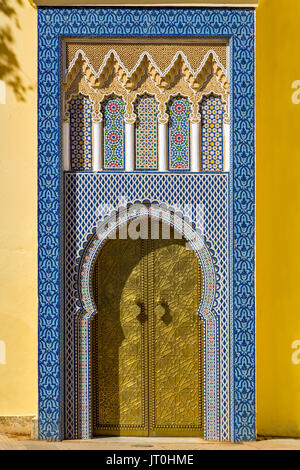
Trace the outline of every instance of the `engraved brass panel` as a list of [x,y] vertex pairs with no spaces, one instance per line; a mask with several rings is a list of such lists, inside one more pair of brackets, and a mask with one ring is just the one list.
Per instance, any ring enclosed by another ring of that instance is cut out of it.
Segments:
[[94,397],[94,434],[103,434],[116,435],[123,434],[148,435],[148,376],[145,372],[147,361],[147,320],[143,305],[138,299],[145,298],[143,276],[144,269],[143,262],[143,241],[123,240],[110,240],[100,253],[95,268],[95,275],[96,299],[98,310],[95,328],[96,329],[94,349]]
[[201,273],[197,257],[193,251],[186,249],[186,242],[171,230],[171,239],[143,240],[109,240],[100,253],[96,263],[94,281],[98,314],[94,326],[94,366],[93,370],[94,386],[94,434],[119,435],[201,435],[203,426],[202,391],[202,334],[201,321],[196,314],[201,297]]
[[151,249],[148,263],[152,266],[150,270],[149,287],[153,282],[153,291],[149,299],[150,323],[150,368],[149,372],[150,400],[151,409],[150,416],[150,435],[200,435],[202,430],[201,361],[201,330],[200,319],[196,314],[200,301],[201,280],[198,260],[193,250],[187,249],[185,240],[176,238],[172,229],[170,240],[150,240]]

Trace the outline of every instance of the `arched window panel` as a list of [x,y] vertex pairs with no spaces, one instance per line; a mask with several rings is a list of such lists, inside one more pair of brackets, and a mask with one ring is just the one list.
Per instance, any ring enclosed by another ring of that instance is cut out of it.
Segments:
[[171,100],[168,107],[169,121],[168,135],[169,149],[169,170],[190,170],[190,120],[189,122],[190,114],[190,104],[187,98],[177,96]]
[[89,99],[80,94],[72,99],[69,104],[70,122],[70,148],[71,170],[76,171],[92,170],[92,118],[93,106]]
[[201,104],[201,151],[202,171],[223,171],[224,149],[224,130],[223,126],[224,116],[224,105],[221,100],[221,99],[213,95],[204,98]]
[[103,122],[104,162],[104,169],[125,169],[125,148],[124,125],[125,106],[123,100],[118,97],[111,97],[102,104]]
[[158,126],[157,121],[158,105],[154,97],[147,95],[143,95],[137,99],[135,105],[135,111],[137,118],[135,130],[135,145],[136,149],[135,156],[135,168],[138,170],[156,170],[158,167],[158,140],[157,136]]

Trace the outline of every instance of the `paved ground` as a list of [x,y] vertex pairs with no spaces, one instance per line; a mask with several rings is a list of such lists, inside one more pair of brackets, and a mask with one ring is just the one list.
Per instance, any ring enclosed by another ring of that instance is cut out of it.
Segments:
[[19,436],[0,435],[0,450],[113,450],[147,450],[151,451],[158,450],[300,450],[300,439],[261,439],[256,442],[251,442],[234,444],[230,443],[219,443],[209,442],[196,438],[132,438],[122,437],[98,438],[90,440],[80,441],[65,441],[56,443],[31,440],[29,437]]

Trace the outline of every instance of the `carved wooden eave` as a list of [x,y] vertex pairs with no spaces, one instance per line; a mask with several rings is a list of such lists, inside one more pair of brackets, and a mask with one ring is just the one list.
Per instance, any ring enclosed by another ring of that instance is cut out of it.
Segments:
[[78,51],[70,66],[63,86],[65,91],[69,88],[71,84],[81,70],[90,85],[95,91],[99,91],[115,75],[124,89],[129,93],[139,88],[141,82],[145,77],[149,77],[162,93],[171,89],[182,76],[192,92],[196,94],[212,76],[215,76],[220,83],[225,93],[229,94],[229,83],[225,71],[212,52],[208,56],[205,61],[198,71],[194,72],[191,68],[184,54],[179,51],[174,57],[169,67],[163,72],[158,68],[148,53],[143,53],[140,57],[135,67],[129,72],[124,66],[120,60],[116,52],[112,49],[106,56],[97,74],[82,51]]
[[101,103],[107,96],[114,95],[122,97],[126,106],[126,116],[134,120],[134,103],[137,97],[147,93],[155,97],[159,107],[159,114],[158,118],[161,122],[165,120],[168,101],[173,97],[179,94],[188,98],[192,106],[192,119],[199,119],[199,105],[203,97],[213,93],[221,98],[225,106],[225,122],[229,119],[228,109],[229,83],[225,71],[214,52],[209,52],[197,70],[193,71],[184,53],[178,51],[168,67],[162,72],[157,66],[150,55],[146,52],[141,55],[135,66],[131,71],[127,70],[115,50],[111,50],[105,57],[97,73],[93,68],[83,51],[78,50],[69,67],[63,87],[64,91],[64,118],[68,120],[68,104],[72,98],[80,93],[87,97],[93,103],[95,119],[101,120]]

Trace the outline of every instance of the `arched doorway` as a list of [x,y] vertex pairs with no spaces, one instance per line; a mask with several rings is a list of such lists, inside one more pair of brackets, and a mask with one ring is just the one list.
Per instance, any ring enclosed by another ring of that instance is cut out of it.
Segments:
[[218,366],[217,350],[218,332],[218,320],[213,309],[216,285],[215,270],[212,257],[202,235],[187,220],[183,221],[182,217],[164,205],[135,203],[128,206],[125,212],[121,209],[98,223],[93,235],[88,239],[84,250],[78,260],[79,264],[78,271],[78,289],[81,308],[76,319],[76,325],[78,336],[78,374],[79,378],[78,391],[78,415],[79,435],[83,438],[91,438],[93,434],[93,412],[96,408],[95,404],[92,399],[92,367],[92,343],[91,345],[93,320],[98,313],[98,308],[95,301],[95,289],[93,289],[93,276],[96,261],[99,253],[116,231],[121,229],[127,225],[149,217],[158,223],[160,221],[169,227],[173,228],[188,240],[189,246],[196,255],[200,266],[203,279],[200,303],[196,314],[203,320],[203,351],[204,400],[203,422],[205,439],[214,439],[218,430],[218,386],[217,382]]
[[202,319],[197,315],[202,293],[202,274],[198,258],[194,251],[188,248],[186,240],[172,227],[168,227],[160,221],[157,239],[151,239],[149,222],[149,237],[144,239],[121,239],[118,228],[115,239],[106,241],[96,259],[93,277],[93,287],[97,313],[93,321],[92,335],[93,339],[93,435],[140,435],[147,436],[180,435],[201,436],[203,432],[203,405],[204,397],[203,380]]

